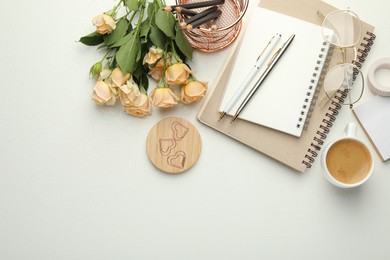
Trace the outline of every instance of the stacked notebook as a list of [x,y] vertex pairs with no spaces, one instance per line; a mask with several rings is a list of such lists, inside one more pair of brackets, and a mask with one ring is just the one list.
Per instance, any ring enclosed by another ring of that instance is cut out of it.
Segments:
[[[319,0],[297,0],[293,1],[271,0],[262,0],[254,12],[273,15],[273,19],[279,19],[274,21],[267,21],[267,25],[271,27],[281,19],[299,19],[298,25],[289,27],[298,35],[303,32],[303,28],[313,27],[313,37],[307,39],[307,44],[302,44],[294,50],[294,54],[305,48],[312,51],[312,58],[304,62],[310,66],[302,70],[307,76],[303,74],[296,78],[293,86],[296,92],[304,93],[296,96],[289,95],[294,101],[279,102],[279,97],[284,94],[283,91],[268,97],[267,102],[278,106],[266,109],[267,116],[271,116],[271,121],[260,120],[258,116],[251,118],[247,111],[244,119],[238,119],[232,124],[226,119],[218,120],[224,98],[229,96],[235,87],[229,84],[235,68],[242,65],[242,61],[238,65],[240,46],[237,41],[229,58],[215,81],[212,91],[204,102],[198,114],[199,121],[253,148],[301,172],[310,167],[318,153],[341,107],[339,103],[328,103],[324,106],[315,101],[323,98],[325,94],[321,90],[322,82],[327,69],[332,67],[339,61],[335,55],[328,51],[328,46],[322,51],[321,40],[315,41],[314,39],[322,36],[320,27],[322,19],[316,15],[318,10],[325,14],[337,9]],[[354,62],[357,66],[361,66],[372,44],[375,37],[373,33],[374,27],[364,22],[362,23],[362,34],[358,45],[358,60],[352,60],[353,54],[348,55],[349,62]],[[285,113],[290,112],[295,108],[298,113],[298,117],[288,116],[289,119],[293,118],[292,123],[287,124],[283,117]],[[287,71],[283,75],[276,71],[271,72],[285,81],[288,85],[288,78],[293,75]],[[274,87],[288,90],[282,82],[277,85],[267,83]],[[247,38],[252,36],[245,32],[241,34],[243,44]],[[322,52],[325,56],[329,59],[318,59]],[[253,104],[252,111],[256,111],[257,104]],[[272,116],[277,116],[279,119],[272,121]],[[253,64],[253,60],[247,60],[246,63]],[[260,92],[255,94],[256,98],[260,98]],[[259,54],[253,53],[254,59]],[[285,122],[278,125],[279,120]],[[251,19],[247,28],[250,28]],[[307,125],[303,131],[303,125]]]
[[[321,72],[330,48],[329,43],[325,41],[321,33],[321,27],[296,18],[263,8],[255,8],[252,14],[243,39],[238,50],[237,57],[228,82],[220,108],[221,113],[240,85],[244,75],[250,71],[258,56],[275,33],[281,34],[280,47],[293,33],[295,37],[289,47],[270,73],[242,112],[239,118],[245,120],[265,126],[299,137],[301,134],[308,116],[309,109],[316,91]],[[260,68],[246,90],[230,111],[226,111],[229,115],[233,115],[242,101],[264,71]],[[277,21],[270,26],[269,21]],[[298,61],[301,66],[296,66]],[[273,52],[277,51],[276,47]]]

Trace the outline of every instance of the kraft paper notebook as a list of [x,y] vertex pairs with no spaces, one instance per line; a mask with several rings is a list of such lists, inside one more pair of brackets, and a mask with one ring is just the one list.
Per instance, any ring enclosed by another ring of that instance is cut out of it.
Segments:
[[[277,50],[292,34],[296,35],[289,47],[256,92],[239,116],[239,118],[299,137],[305,125],[310,106],[320,75],[330,45],[319,32],[320,26],[264,8],[255,8],[252,13],[245,32],[245,36],[240,44],[235,62],[220,107],[220,112],[224,111],[227,104],[240,86],[248,72],[253,67],[257,57],[275,34],[280,34],[281,38],[273,52]],[[254,85],[266,67],[265,63],[257,72],[245,91],[227,114],[233,116],[244,98]],[[277,21],[270,26],[269,21]],[[299,59],[300,66],[295,66]],[[230,120],[229,117],[223,120]]]
[[[300,137],[295,136],[244,120],[237,119],[232,125],[229,120],[225,120],[217,121],[220,115],[219,110],[230,75],[235,63],[236,56],[239,46],[237,41],[232,48],[231,55],[223,66],[212,87],[210,87],[211,91],[203,103],[198,114],[198,120],[216,130],[247,145],[300,172],[304,172],[306,168],[309,168],[314,161],[342,105],[335,103],[329,103],[324,106],[320,106],[318,101],[310,109],[310,121],[305,130],[303,130]],[[292,1],[278,0],[262,0],[257,8],[264,8],[300,19],[318,25],[322,22],[321,18],[317,16],[317,9],[326,14],[337,9],[336,8],[322,1],[316,0],[296,0]],[[348,60],[361,66],[375,38],[373,33],[374,27],[366,22],[362,22],[362,34],[357,45],[358,49],[358,56],[356,61],[353,61],[352,55],[348,55]],[[333,54],[325,68],[331,68],[340,60]],[[319,91],[315,98],[322,99],[324,95],[321,82],[318,87]],[[326,72],[324,69],[321,74],[320,82]],[[246,36],[244,31],[240,37]],[[321,35],[321,29],[317,32]],[[269,21],[270,24],[276,21]]]

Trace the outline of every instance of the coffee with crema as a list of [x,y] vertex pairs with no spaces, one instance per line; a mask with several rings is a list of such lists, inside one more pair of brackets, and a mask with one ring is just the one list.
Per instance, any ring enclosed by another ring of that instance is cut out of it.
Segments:
[[366,147],[361,143],[353,139],[343,139],[338,141],[331,146],[327,154],[326,159],[326,164],[328,169],[330,173],[334,178],[340,182],[347,184],[352,184],[357,183],[361,181],[369,174],[372,164],[372,159],[370,153]]

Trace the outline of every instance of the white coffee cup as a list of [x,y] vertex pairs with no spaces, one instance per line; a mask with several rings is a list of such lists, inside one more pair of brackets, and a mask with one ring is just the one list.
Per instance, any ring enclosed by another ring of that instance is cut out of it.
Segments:
[[356,137],[357,124],[353,123],[348,123],[344,131],[344,135],[343,136],[332,141],[326,146],[322,154],[322,158],[323,172],[326,179],[331,183],[342,188],[349,188],[356,187],[364,183],[369,179],[373,172],[374,166],[373,153],[365,143]]

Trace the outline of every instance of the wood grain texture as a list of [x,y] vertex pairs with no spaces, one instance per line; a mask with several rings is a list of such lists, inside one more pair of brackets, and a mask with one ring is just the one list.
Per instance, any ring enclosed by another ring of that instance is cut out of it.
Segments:
[[198,159],[201,151],[201,138],[196,128],[188,121],[182,118],[174,117],[170,117],[160,121],[151,129],[147,138],[146,149],[150,160],[159,170],[169,173],[180,173],[186,171],[194,165]]

